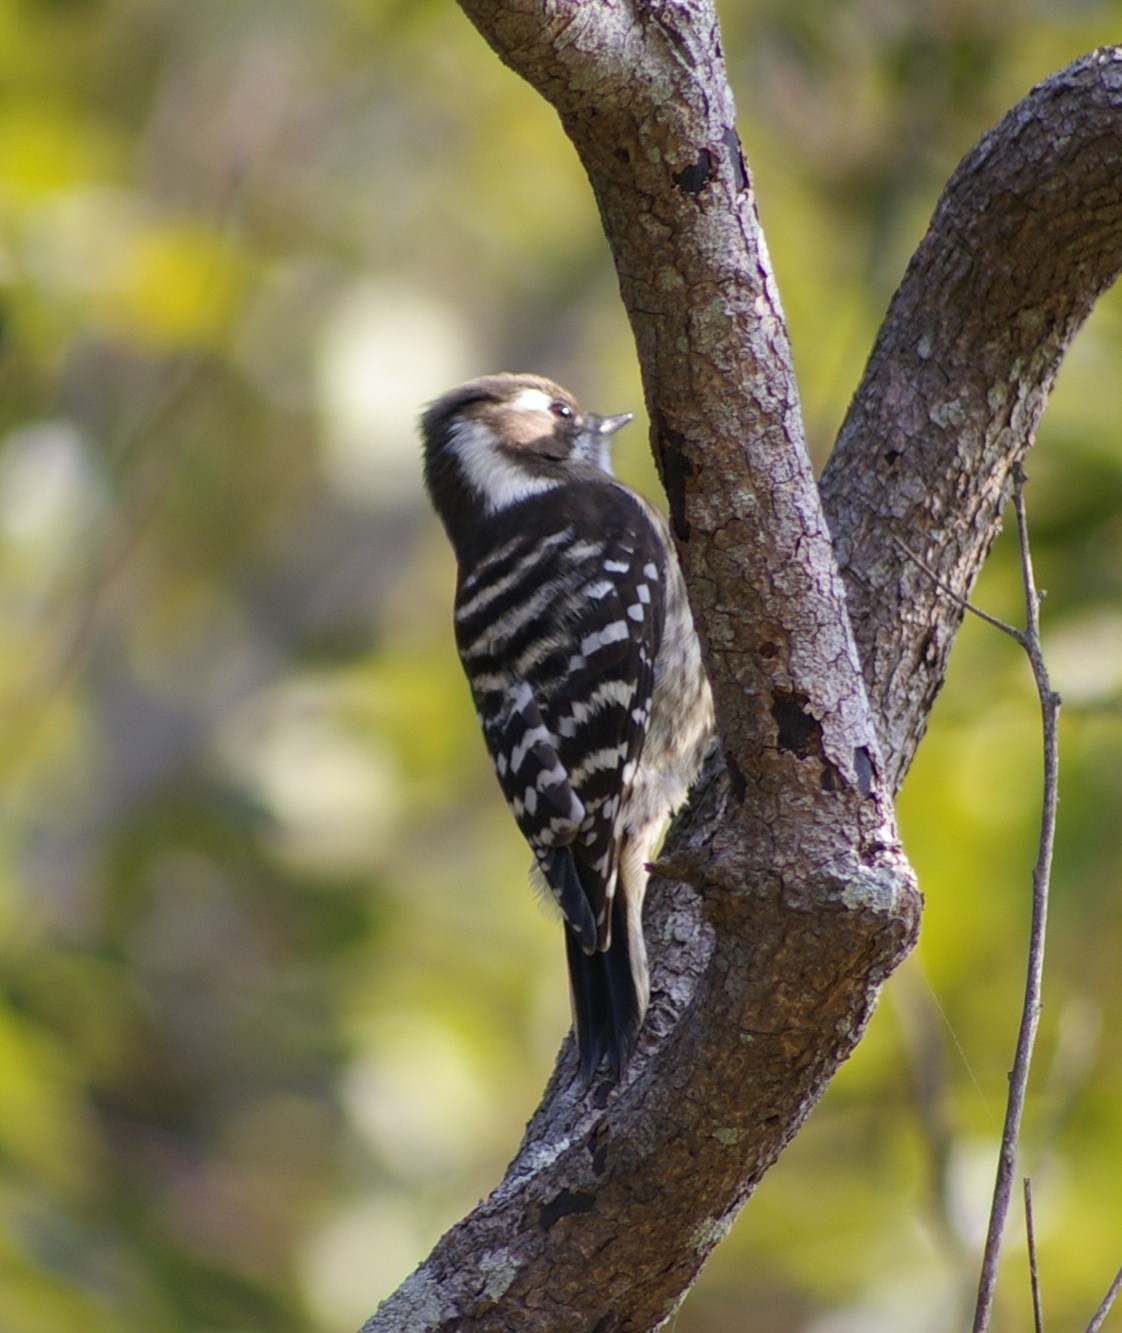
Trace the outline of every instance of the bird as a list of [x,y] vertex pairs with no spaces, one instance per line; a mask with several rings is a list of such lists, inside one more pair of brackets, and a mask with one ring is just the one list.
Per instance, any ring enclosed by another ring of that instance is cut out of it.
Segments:
[[614,476],[610,454],[614,437],[634,414],[599,416],[583,411],[571,393],[540,374],[501,372],[462,383],[431,403],[421,417],[424,483],[455,554],[457,573],[453,617],[456,644],[501,790],[534,857],[535,878],[556,901],[563,919],[579,1075],[587,1088],[602,1067],[614,1085],[631,1057],[649,1003],[649,976],[641,916],[649,866],[671,813],[683,802],[708,750],[714,729],[713,702],[682,574],[667,523],[656,507]]

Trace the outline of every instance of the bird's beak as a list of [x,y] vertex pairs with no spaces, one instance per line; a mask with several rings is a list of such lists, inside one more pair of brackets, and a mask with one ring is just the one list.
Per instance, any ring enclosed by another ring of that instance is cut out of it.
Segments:
[[626,413],[611,416],[599,417],[592,414],[585,414],[580,440],[577,445],[577,453],[609,475],[613,475],[611,459],[611,436],[633,419],[634,414]]
[[630,412],[599,418],[598,431],[600,435],[611,435],[626,425],[634,419],[634,413]]

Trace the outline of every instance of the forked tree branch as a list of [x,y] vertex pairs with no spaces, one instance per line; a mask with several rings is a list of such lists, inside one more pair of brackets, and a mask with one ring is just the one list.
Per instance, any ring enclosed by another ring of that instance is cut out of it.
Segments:
[[[553,103],[585,166],[598,201],[638,346],[653,438],[715,690],[725,764],[714,763],[668,849],[667,867],[677,878],[655,884],[648,916],[655,993],[642,1048],[618,1089],[579,1095],[568,1045],[504,1183],[452,1231],[367,1324],[366,1329],[648,1330],[667,1320],[764,1172],[798,1128],[864,1029],[880,984],[913,943],[919,900],[896,839],[891,802],[908,728],[888,657],[892,633],[905,663],[952,636],[958,612],[928,596],[929,620],[891,623],[861,606],[855,645],[820,501],[808,467],[786,333],[734,121],[715,14],[709,0],[460,0],[495,51]],[[827,493],[853,582],[901,587],[910,577],[894,525],[927,468],[917,449],[899,451],[879,515],[851,473],[894,449],[902,428],[883,392],[880,410],[850,418],[847,455]],[[923,528],[906,531],[937,569],[938,526],[953,525],[964,566],[987,549],[1003,478],[975,481],[973,453],[955,449],[946,430],[948,480],[935,515],[914,498]],[[948,420],[959,400],[957,347],[936,334],[982,320],[967,282],[926,293],[944,320],[912,358],[946,358],[941,396],[927,386],[925,421]],[[1036,418],[1023,404],[1043,397],[1059,356],[1051,323],[1036,321],[1050,354],[1024,357],[1024,380],[1002,380],[1007,421],[990,463],[1024,450]],[[1079,105],[1095,104],[1120,67],[1104,59],[1064,84],[1062,124],[1080,138]],[[1086,313],[1107,269],[1055,259],[1055,288]],[[1082,226],[1120,211],[1122,140],[1113,133],[1114,170]],[[907,363],[907,314],[889,318],[881,361],[898,377]],[[972,204],[1001,201],[1007,183],[999,155],[979,176]],[[1042,177],[1067,178],[1078,149],[1037,161]],[[958,524],[954,488],[982,495]],[[870,712],[859,663],[862,659],[878,710]],[[965,226],[953,208],[934,228]],[[1068,180],[1063,189],[1078,198],[1087,182]],[[1081,227],[1072,224],[1067,249],[1077,250]],[[925,422],[905,421],[918,442]],[[852,502],[862,522],[845,522]]]

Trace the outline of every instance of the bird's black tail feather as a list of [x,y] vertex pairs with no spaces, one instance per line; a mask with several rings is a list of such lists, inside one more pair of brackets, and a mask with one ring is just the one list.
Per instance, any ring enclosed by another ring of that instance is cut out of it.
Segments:
[[637,987],[633,965],[633,953],[636,943],[641,950],[644,943],[632,941],[627,911],[620,894],[616,894],[612,907],[611,944],[606,951],[586,954],[571,928],[564,929],[581,1078],[586,1087],[590,1084],[599,1066],[606,1061],[611,1081],[616,1082],[634,1046],[646,1006],[646,996]]

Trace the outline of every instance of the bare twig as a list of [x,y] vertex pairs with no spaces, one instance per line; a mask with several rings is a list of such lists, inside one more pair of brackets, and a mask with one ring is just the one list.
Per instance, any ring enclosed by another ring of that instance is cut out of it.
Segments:
[[1086,1333],[1099,1333],[1116,1299],[1122,1291],[1122,1268],[1120,1268],[1102,1302],[1087,1327]]
[[[989,1327],[1001,1244],[1008,1211],[1031,1060],[1040,1015],[1048,893],[1058,799],[1058,720],[1061,698],[1051,687],[1040,638],[1039,609],[1041,595],[1035,587],[1024,500],[1025,472],[1018,462],[1013,469],[1013,500],[1017,521],[1027,626],[1023,631],[974,605],[946,583],[899,539],[894,539],[897,548],[959,606],[1018,642],[1028,656],[1041,706],[1044,747],[1044,792],[1038,856],[1033,875],[1032,921],[1025,994],[999,1154],[999,1160],[973,1324],[974,1333],[982,1333]],[[1027,1176],[1024,1185],[1036,1333],[1042,1333],[1042,1320],[1032,1215],[1031,1188]]]
[[1039,615],[1040,596],[1034,581],[1023,492],[1026,478],[1019,463],[1013,468],[1013,500],[1017,521],[1026,612],[1026,629],[1018,637],[1029,659],[1041,706],[1044,752],[1043,799],[1038,857],[1033,872],[1032,914],[1025,996],[1013,1065],[973,1325],[974,1333],[981,1333],[988,1328],[993,1305],[1001,1243],[1009,1205],[1033,1048],[1040,1016],[1049,880],[1054,843],[1058,798],[1058,720],[1061,698],[1051,687],[1040,638]]
[[1025,1176],[1023,1182],[1026,1228],[1031,1288],[1033,1304],[1035,1333],[1043,1333],[1043,1319],[1036,1246],[1034,1217],[1030,1177]]
[[960,594],[940,577],[931,567],[898,538],[893,535],[892,540],[899,551],[922,571],[949,599],[987,624],[1012,638],[1027,650],[1027,636],[1025,632],[984,610]]

